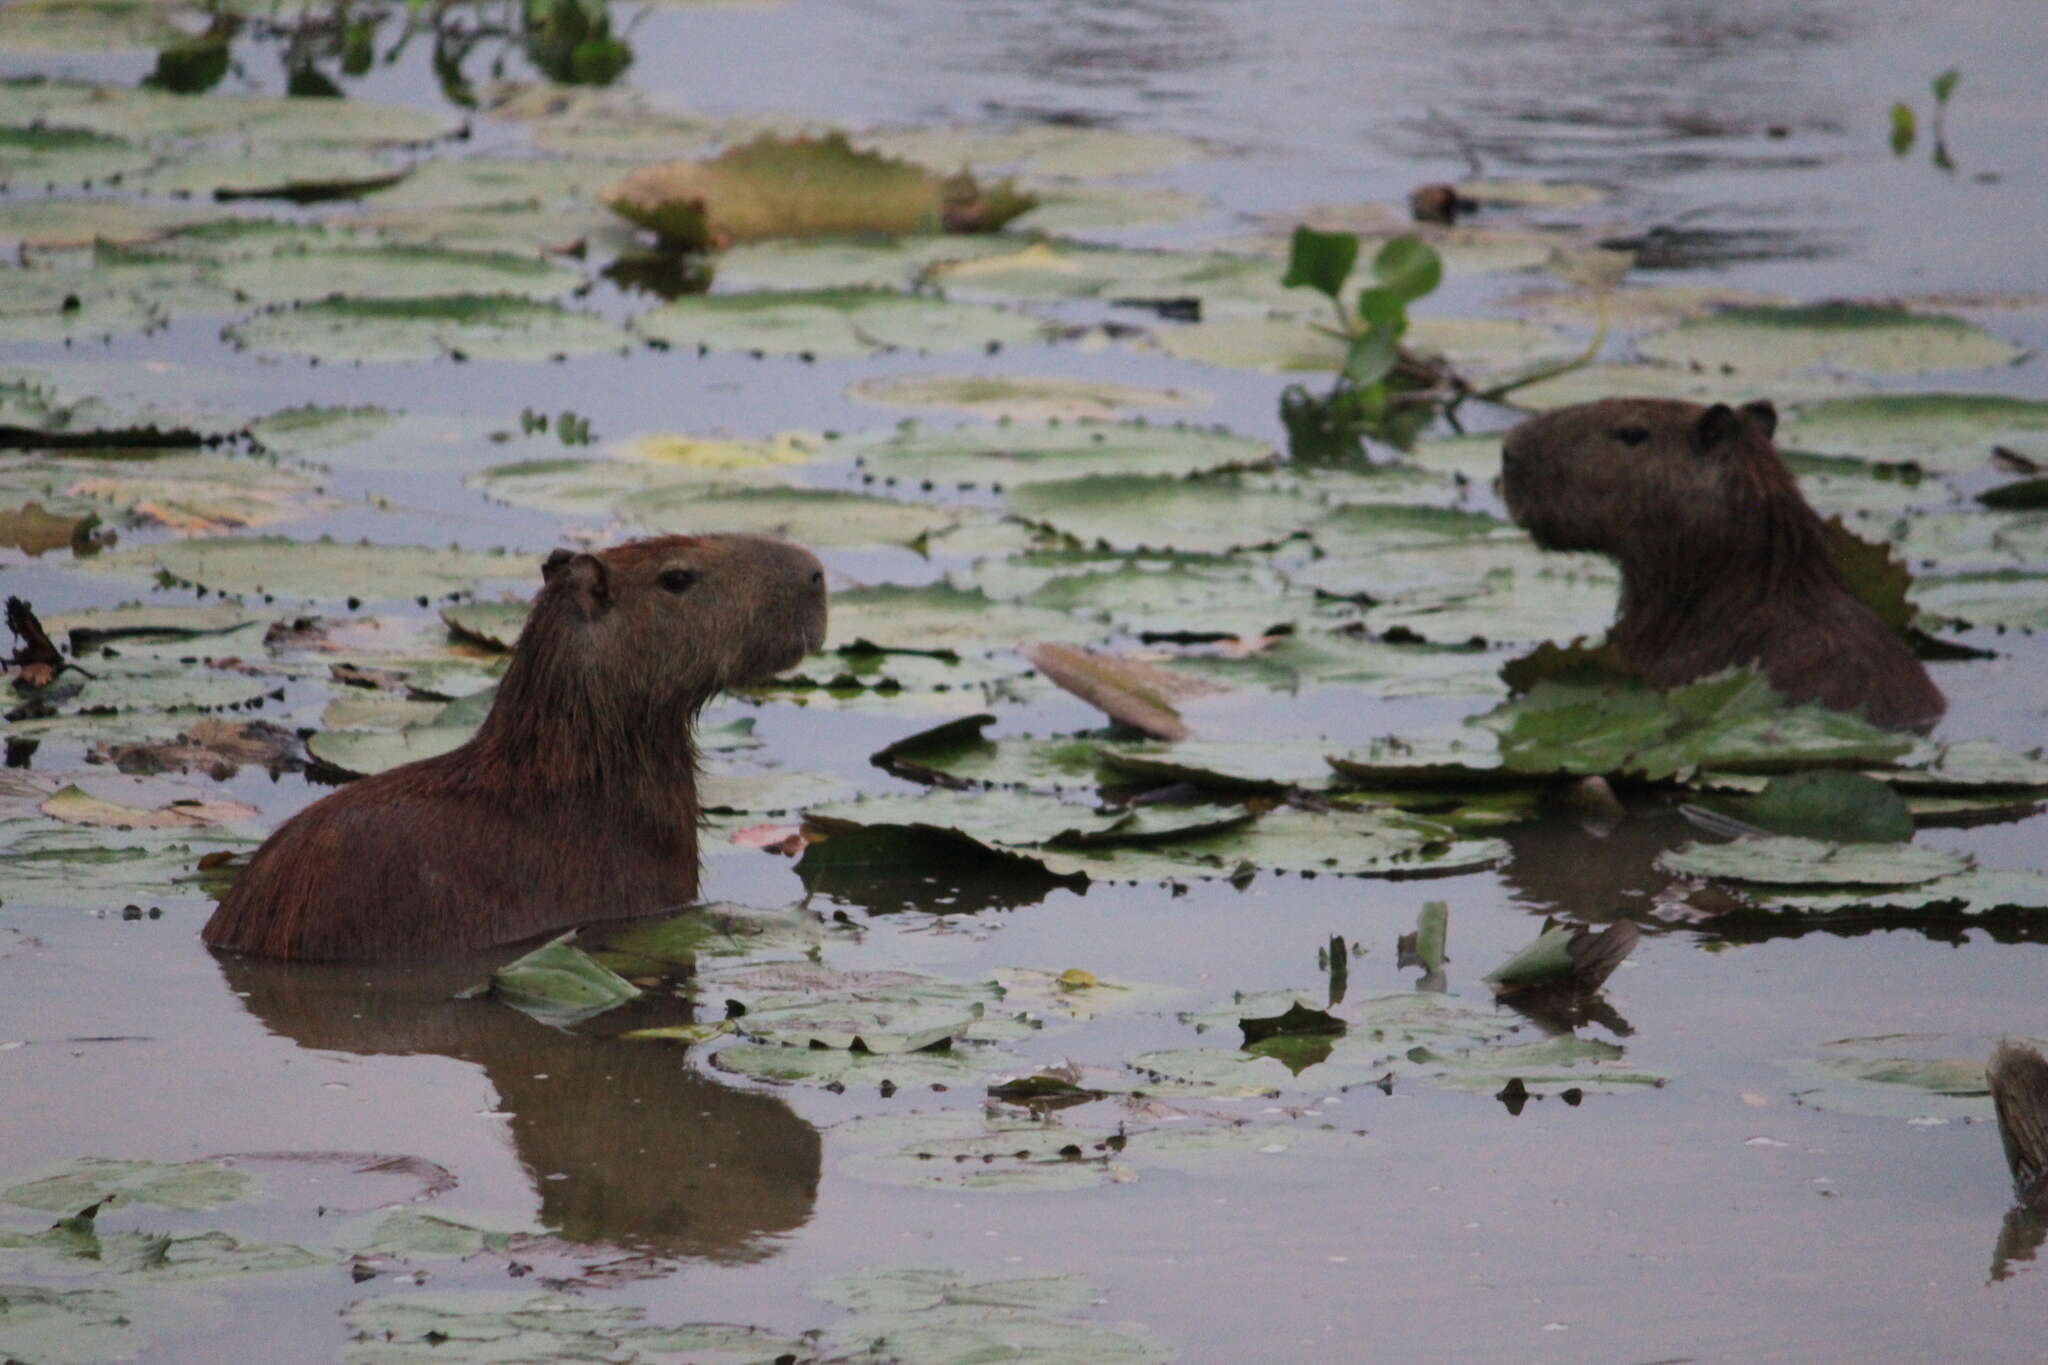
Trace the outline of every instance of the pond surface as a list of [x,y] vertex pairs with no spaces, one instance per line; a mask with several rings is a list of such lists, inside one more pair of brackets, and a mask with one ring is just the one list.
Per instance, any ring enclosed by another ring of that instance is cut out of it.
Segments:
[[[1393,235],[1424,181],[1543,182],[1437,237],[1448,278],[1414,309],[1420,336],[1481,377],[1569,357],[1593,332],[1584,294],[1541,268],[1553,247],[1635,250],[1601,366],[1527,391],[1532,407],[1634,388],[1781,405],[1785,446],[1844,459],[1801,466],[1810,498],[1911,562],[1923,627],[1980,655],[1930,665],[1951,704],[1934,740],[2039,746],[2048,546],[2038,514],[1973,501],[2048,456],[2048,189],[2036,172],[2044,111],[2030,15],[2003,4],[1456,4],[1332,13],[1316,5],[808,3],[615,8],[635,60],[617,85],[541,95],[517,40],[481,37],[461,68],[472,112],[394,7],[360,76],[339,67],[331,25],[247,25],[212,93],[133,103],[184,10],[138,5],[0,12],[0,76],[104,84],[0,86],[0,130],[88,128],[104,142],[2,154],[0,424],[256,434],[209,450],[0,453],[0,587],[62,633],[121,603],[220,609],[203,636],[142,635],[80,656],[104,691],[10,719],[0,787],[0,1288],[0,1352],[31,1360],[858,1360],[877,1338],[902,1360],[2035,1360],[2047,1294],[1974,1067],[2002,1036],[2045,1037],[2043,900],[1961,913],[1731,914],[1656,860],[1700,839],[1669,791],[1624,786],[1626,813],[1450,795],[1403,821],[1448,821],[1387,858],[1322,834],[1379,876],[1311,874],[1278,834],[1170,868],[1060,877],[1082,853],[829,867],[783,853],[805,809],[927,790],[869,755],[948,720],[985,712],[1026,814],[942,812],[992,845],[1062,794],[1079,824],[1123,777],[1024,750],[1025,736],[1130,741],[1019,658],[1020,640],[1065,640],[1184,666],[1233,689],[1186,707],[1199,740],[1245,742],[1282,787],[1385,735],[1420,736],[1502,703],[1499,663],[1609,619],[1613,579],[1590,561],[1554,568],[1490,521],[1469,545],[1389,535],[1372,508],[1427,506],[1498,517],[1496,445],[1429,432],[1400,485],[1355,469],[1208,473],[1193,486],[1088,485],[1021,468],[1015,448],[1105,417],[1125,473],[1211,471],[1286,448],[1277,405],[1308,303],[1276,285],[1296,221]],[[806,661],[808,681],[713,705],[706,765],[732,805],[707,832],[706,898],[755,910],[696,917],[668,948],[591,932],[647,995],[572,1025],[456,994],[514,955],[417,971],[243,963],[204,949],[207,852],[241,852],[336,781],[454,731],[503,660],[484,625],[454,633],[436,609],[530,595],[547,550],[721,519],[817,543],[839,598],[832,645],[871,631],[891,653]],[[743,246],[717,262],[712,292],[911,281],[933,259],[946,308],[911,320],[747,330],[664,301],[610,267],[645,250],[595,197],[639,161],[833,126],[1023,177],[1063,263],[1047,268],[1024,236],[851,250]],[[1484,979],[1554,916],[1642,925],[1642,944],[1575,1012],[1498,1006]],[[1918,813],[1916,844],[2028,877],[2048,870],[2035,785]],[[564,311],[465,331],[308,325],[319,299],[512,293]],[[205,721],[274,721],[327,765],[247,757],[137,777],[94,747],[167,740]],[[1779,307],[1847,298],[1900,349],[1703,336],[1714,304]],[[789,998],[860,998],[952,1036],[944,1052],[802,1046],[823,1024],[763,1025]],[[1336,1052],[1249,1059],[1235,1020],[1292,992],[1351,1021]],[[1064,529],[1167,585],[1049,592],[1044,542],[1009,512]],[[339,199],[213,198],[278,166],[402,183]],[[989,1100],[991,1081],[1068,1065],[1102,1097],[1043,1113]],[[958,411],[885,387],[931,376],[1068,382]],[[1958,423],[1828,401],[1896,391],[1997,395]],[[1447,905],[1449,962],[1430,982],[1396,950],[1428,901]],[[306,117],[229,102],[284,94],[294,61],[347,92]],[[94,1260],[35,1239],[110,1191]],[[623,1039],[631,1030],[714,1023],[740,998],[761,1038]],[[407,132],[344,130],[327,109],[412,109]],[[988,593],[963,625],[939,594],[886,596],[946,580]],[[1960,69],[1936,165],[1931,78]],[[1919,110],[1911,148],[1887,146],[1892,102]],[[512,159],[505,189],[437,174]],[[649,1332],[705,1322],[761,1329],[715,1339]],[[224,220],[282,223],[277,240],[200,228]],[[1199,299],[1201,322],[1117,300]],[[159,825],[55,798],[70,785]],[[1515,413],[1472,404],[1466,427],[1497,432]],[[806,505],[805,486],[893,500]],[[1550,1061],[1510,1048],[1577,1037]]]

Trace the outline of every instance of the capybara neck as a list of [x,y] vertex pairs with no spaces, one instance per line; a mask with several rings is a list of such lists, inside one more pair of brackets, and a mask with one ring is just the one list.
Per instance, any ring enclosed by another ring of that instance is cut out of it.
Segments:
[[1526,420],[1508,434],[1503,449],[1502,493],[1514,518],[1546,549],[1594,551],[1615,558],[1622,572],[1621,605],[1610,638],[1628,664],[1657,686],[1671,687],[1732,666],[1756,665],[1790,699],[1864,711],[1877,725],[1924,728],[1942,715],[1946,702],[1901,638],[1852,594],[1833,565],[1824,529],[1773,444],[1776,412],[1767,401],[1736,408],[1659,399],[1610,399],[1569,407]]
[[289,820],[260,848],[211,918],[203,936],[214,946],[275,958],[402,962],[454,956],[587,921],[651,913],[694,900],[699,885],[694,721],[717,691],[784,669],[823,642],[826,614],[822,567],[802,548],[764,537],[719,535],[646,539],[594,554],[554,553],[487,719],[473,739],[450,753],[390,770],[340,789]]

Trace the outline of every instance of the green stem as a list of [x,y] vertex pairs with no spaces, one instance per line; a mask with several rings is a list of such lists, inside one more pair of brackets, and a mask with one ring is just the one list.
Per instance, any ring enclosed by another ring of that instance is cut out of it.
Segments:
[[1596,332],[1584,351],[1567,361],[1526,374],[1475,394],[1480,401],[1499,402],[1508,395],[1524,387],[1568,373],[1591,363],[1603,347],[1608,335],[1610,324],[1607,289],[1595,290]]

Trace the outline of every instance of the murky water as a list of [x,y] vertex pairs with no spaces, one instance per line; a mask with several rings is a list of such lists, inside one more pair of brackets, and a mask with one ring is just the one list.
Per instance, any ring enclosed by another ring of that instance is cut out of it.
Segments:
[[[801,1332],[834,1316],[805,1287],[879,1264],[949,1266],[977,1278],[1078,1273],[1103,1291],[1100,1321],[1143,1323],[1187,1360],[2038,1360],[2048,1289],[2031,1259],[1993,1276],[2010,1183],[1990,1124],[1863,1117],[1801,1105],[1788,1066],[1833,1038],[1946,1034],[1946,1055],[1981,1058],[2001,1034],[2047,1035],[2045,929],[2016,916],[1979,925],[1722,933],[1663,918],[1655,853],[1691,836],[1670,812],[1647,808],[1612,829],[1564,813],[1509,831],[1514,858],[1499,871],[1426,882],[1261,876],[1236,886],[836,885],[809,902],[862,928],[844,961],[976,975],[1024,964],[1183,987],[1186,1006],[1320,980],[1315,954],[1334,932],[1368,949],[1349,970],[1354,998],[1410,988],[1393,946],[1426,898],[1448,901],[1454,991],[1483,1000],[1479,974],[1528,941],[1540,915],[1643,917],[1649,932],[1582,1033],[1625,1041],[1631,1064],[1670,1074],[1664,1087],[1508,1108],[1489,1097],[1400,1085],[1311,1095],[1292,1125],[1368,1134],[1344,1159],[1239,1162],[1057,1193],[910,1190],[864,1178],[836,1127],[859,1115],[979,1107],[979,1094],[755,1087],[677,1050],[612,1040],[631,1020],[569,1033],[448,995],[484,969],[405,973],[217,961],[197,940],[203,905],[145,920],[4,902],[0,920],[39,944],[1,960],[0,1067],[0,1183],[88,1154],[177,1161],[219,1153],[405,1153],[456,1175],[437,1211],[654,1257],[654,1274],[590,1298],[644,1305],[658,1322],[718,1320]],[[795,113],[859,126],[1048,118],[1202,137],[1217,151],[1157,181],[1216,197],[1214,215],[1125,237],[1167,246],[1242,235],[1252,216],[1319,203],[1399,202],[1414,183],[1469,173],[1594,181],[1618,192],[1588,214],[1662,279],[1825,296],[2025,296],[2048,279],[2039,16],[2023,5],[1678,3],[1373,6],[1339,14],[1317,4],[792,4],[656,9],[637,24],[631,84],[703,113]],[[544,366],[312,367],[241,361],[235,377],[272,405],[363,402],[511,419],[523,405],[588,412],[606,432],[861,429],[889,419],[842,396],[850,379],[934,368],[914,355],[805,365],[645,352]],[[344,507],[289,529],[402,543],[502,544],[538,556],[571,521],[485,502],[460,481],[506,454],[477,439],[408,472],[337,469],[334,496],[397,495],[396,511]],[[338,1269],[315,1288],[238,1287],[150,1350],[150,1360],[330,1360],[346,1343],[337,1312],[367,1291]],[[2038,645],[2001,636],[1996,659],[1935,667],[1953,706],[1940,734],[2038,745],[2048,710]],[[867,755],[942,716],[767,706],[756,713],[773,758],[892,790]],[[1219,733],[1357,741],[1465,708],[1420,700],[1349,711],[1354,693],[1309,694],[1213,712]],[[975,369],[1174,385],[1188,369],[1158,352],[1040,346],[975,360]],[[1949,65],[1965,75],[1947,126],[1953,174],[1884,149],[1885,109]],[[50,613],[123,596],[64,563],[0,552],[0,587]],[[726,851],[707,866],[707,897],[778,907],[808,894],[784,859]],[[1279,441],[1273,376],[1204,369],[1213,421]],[[1920,835],[1996,867],[2043,868],[2039,819]],[[1101,1063],[1189,1040],[1170,1012],[1093,1023],[1077,1060]],[[130,370],[213,346],[218,319],[192,318],[92,353]],[[133,82],[151,58],[13,53],[0,68]],[[262,1235],[313,1240],[319,1168],[292,1167]],[[1085,706],[1057,696],[999,708],[1000,732],[1049,734],[1098,724]],[[320,789],[246,768],[220,788],[279,820]],[[927,579],[933,568],[903,550],[831,557],[842,582]],[[432,1289],[517,1288],[504,1257],[431,1263]],[[2048,311],[1990,304],[1972,314],[2021,344],[2048,344]],[[423,62],[409,59],[361,85],[373,98],[435,100]],[[1971,386],[2048,398],[2038,355]],[[1431,301],[1453,311],[1496,303],[1499,279],[1476,276]],[[1014,1045],[1033,1064],[1059,1064],[1076,1040],[1063,1034]],[[242,44],[247,84],[275,91],[274,57]],[[38,769],[78,767],[83,744],[45,744]],[[336,1179],[354,1216],[394,1196]],[[12,345],[0,359],[75,361],[54,349]],[[617,1253],[553,1252],[555,1273]]]

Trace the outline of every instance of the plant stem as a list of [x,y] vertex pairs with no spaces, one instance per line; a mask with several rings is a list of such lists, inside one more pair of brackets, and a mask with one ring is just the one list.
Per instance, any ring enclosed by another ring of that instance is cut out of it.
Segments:
[[1569,360],[1518,377],[1473,395],[1482,401],[1497,402],[1521,388],[1568,373],[1591,363],[1603,347],[1609,331],[1608,289],[1595,290],[1596,332],[1584,351]]

